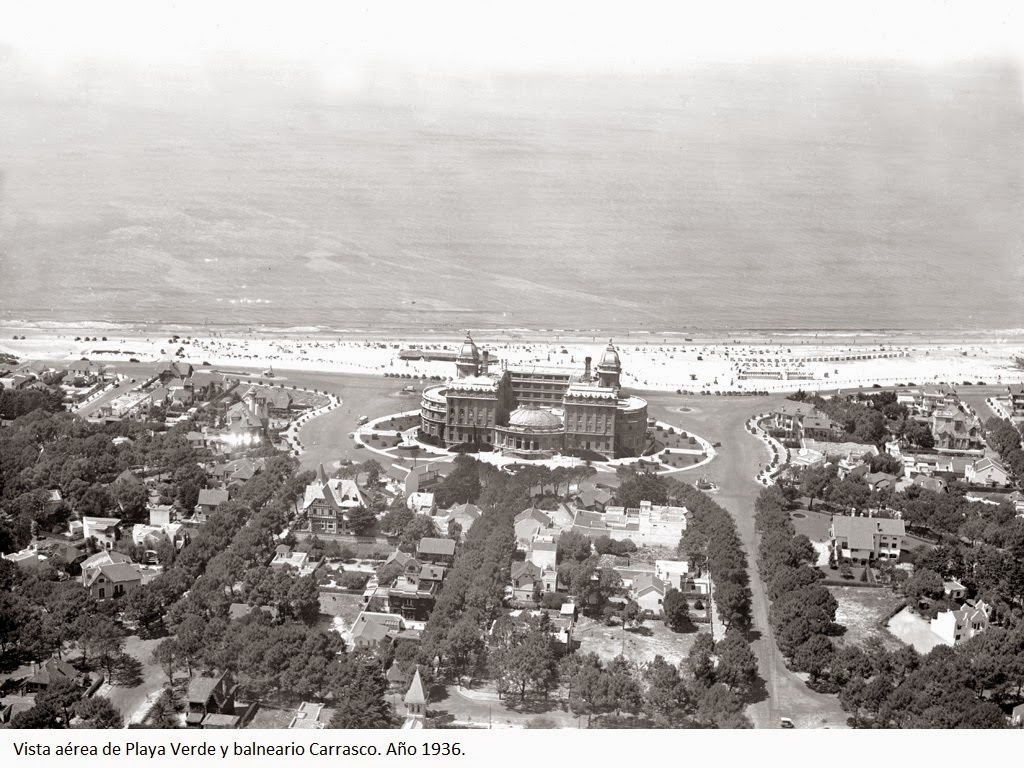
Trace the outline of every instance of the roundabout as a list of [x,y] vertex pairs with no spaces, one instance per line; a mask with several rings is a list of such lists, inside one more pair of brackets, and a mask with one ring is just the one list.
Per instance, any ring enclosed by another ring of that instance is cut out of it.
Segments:
[[449,462],[462,453],[499,468],[506,468],[517,465],[571,468],[584,465],[593,467],[596,471],[613,473],[620,467],[633,467],[656,474],[671,475],[706,467],[718,454],[712,443],[700,436],[682,431],[678,426],[658,421],[648,427],[648,434],[659,448],[647,455],[597,461],[559,453],[542,458],[530,458],[519,455],[508,455],[500,449],[493,450],[456,452],[423,441],[419,436],[419,410],[411,410],[374,418],[358,428],[352,436],[356,444],[377,455],[395,461],[411,460],[415,461]]

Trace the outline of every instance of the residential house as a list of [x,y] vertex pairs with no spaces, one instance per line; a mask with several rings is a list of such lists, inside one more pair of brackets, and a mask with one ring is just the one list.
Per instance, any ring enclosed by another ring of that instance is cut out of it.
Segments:
[[159,379],[163,382],[175,379],[188,379],[193,375],[194,369],[191,364],[183,361],[171,360],[166,363],[164,367],[158,374]]
[[1007,388],[1007,392],[1010,412],[1013,417],[1024,417],[1024,385],[1018,385],[1016,389],[1011,386]]
[[945,406],[935,410],[932,414],[931,430],[935,440],[936,449],[945,450],[954,450],[961,451],[978,450],[983,447],[983,439],[981,425],[977,419],[962,412],[959,408],[952,406]]
[[525,510],[514,518],[514,528],[517,546],[525,548],[540,531],[552,528],[553,522],[549,516],[534,506]]
[[155,504],[148,507],[149,519],[150,526],[162,526],[167,525],[175,521],[177,517],[175,509],[173,505],[167,505]]
[[106,518],[83,516],[81,520],[82,524],[82,534],[85,539],[93,538],[100,547],[107,549],[112,549],[120,538],[121,530],[121,520],[114,518]]
[[231,406],[225,414],[225,424],[229,433],[236,438],[240,444],[250,444],[260,442],[269,420],[269,415],[265,420],[262,416],[262,411],[255,405],[255,401],[243,400]]
[[187,708],[186,723],[187,727],[206,728],[239,728],[240,719],[235,713],[235,695],[237,686],[230,672],[225,671],[211,676],[195,676],[190,679],[187,690],[186,699]]
[[659,616],[663,609],[663,602],[666,590],[666,584],[654,574],[645,572],[640,574],[632,580],[631,594],[642,610]]
[[541,532],[533,538],[527,548],[526,559],[542,569],[555,569],[556,565],[558,542],[558,535],[553,533]]
[[49,558],[38,550],[34,545],[30,546],[19,551],[3,555],[3,558],[14,563],[20,568],[25,571],[33,571],[37,569],[48,562]]
[[442,538],[424,537],[419,542],[417,546],[417,556],[420,561],[445,566],[450,566],[454,563],[456,543],[453,539]]
[[355,480],[328,477],[322,465],[319,466],[316,479],[306,487],[302,510],[308,516],[311,532],[337,533],[346,531],[348,527],[349,514],[359,508],[365,505],[364,498]]
[[1010,476],[1008,472],[1001,464],[989,457],[985,457],[968,465],[965,469],[964,478],[969,485],[1006,488],[1010,485]]
[[964,600],[966,597],[966,589],[963,584],[952,580],[948,580],[943,582],[944,597],[951,600],[960,601]]
[[88,568],[83,567],[82,574],[82,584],[96,600],[116,599],[126,594],[142,584],[142,571],[140,566],[131,562],[126,563],[106,564]]
[[229,495],[228,491],[220,489],[201,489],[199,493],[198,502],[194,510],[194,516],[200,520],[205,520],[218,509],[219,506],[229,500]]
[[163,525],[157,525],[135,524],[132,529],[132,540],[135,545],[153,551],[163,543],[169,543],[176,549],[180,549],[185,540],[184,525],[180,523],[168,523]]
[[887,490],[894,492],[898,476],[883,472],[870,472],[863,475],[864,480],[871,491],[879,492]]
[[424,463],[419,464],[408,472],[404,482],[404,495],[407,499],[412,493],[429,490],[437,485],[444,479],[437,464]]
[[992,607],[985,603],[980,601],[973,605],[968,604],[957,610],[948,610],[938,613],[935,619],[930,620],[930,630],[940,636],[947,645],[953,646],[970,639],[988,629]]
[[710,593],[710,579],[706,576],[702,576],[698,573],[690,573],[688,561],[668,560],[656,560],[654,575],[667,585],[665,587],[676,589],[686,594],[706,595]]
[[463,539],[474,524],[480,517],[482,513],[481,509],[475,505],[471,504],[457,504],[450,507],[444,515],[439,515],[436,522],[443,531],[447,532],[451,524],[455,522],[460,525]]
[[415,513],[429,516],[433,516],[437,509],[433,492],[426,492],[421,491],[410,494],[407,500],[408,509]]
[[397,614],[409,619],[424,621],[428,618],[434,606],[436,598],[437,586],[436,582],[430,581],[421,581],[419,572],[415,575],[403,575],[397,578],[387,589],[387,607],[389,612]]
[[386,639],[392,638],[407,627],[407,623],[403,616],[392,613],[382,613],[363,611],[357,616],[352,629],[352,642],[355,648],[374,648]]
[[819,415],[813,405],[804,403],[786,402],[771,412],[770,417],[770,424],[773,429],[788,433],[794,438],[799,435],[801,421],[807,416],[818,417]]
[[881,559],[899,559],[906,533],[904,521],[884,518],[839,516],[833,515],[830,536],[836,555],[860,563]]
[[610,492],[591,483],[582,483],[572,500],[577,507],[592,511],[603,511],[607,505],[614,498]]
[[532,625],[536,626],[537,621],[545,614],[548,618],[549,633],[556,642],[561,652],[566,652],[572,648],[573,638],[576,616],[576,606],[572,603],[564,603],[559,611],[549,609],[535,609],[531,610],[517,609],[510,611],[506,617],[500,618],[493,623],[490,630],[490,635],[494,638],[500,637],[508,632],[522,632]]
[[836,436],[837,432],[836,426],[829,418],[819,415],[804,417],[800,423],[800,436],[804,438],[826,441]]
[[287,545],[281,544],[276,547],[274,556],[268,565],[273,568],[279,568],[290,567],[298,569],[303,567],[307,563],[309,556],[307,552],[293,552],[291,547]]
[[1020,703],[1012,708],[1009,716],[1010,724],[1016,727],[1021,727],[1024,723],[1024,703]]
[[543,590],[542,569],[530,561],[514,562],[511,568],[512,595],[515,600],[523,602],[532,602]]
[[223,375],[218,372],[210,370],[199,370],[193,372],[190,378],[190,382],[194,397],[199,400],[204,401],[208,401],[225,389],[225,380]]
[[29,693],[37,693],[45,691],[52,684],[58,682],[67,682],[78,683],[82,675],[68,663],[56,658],[51,658],[40,665],[33,664],[33,672],[24,682],[23,686],[25,691]]

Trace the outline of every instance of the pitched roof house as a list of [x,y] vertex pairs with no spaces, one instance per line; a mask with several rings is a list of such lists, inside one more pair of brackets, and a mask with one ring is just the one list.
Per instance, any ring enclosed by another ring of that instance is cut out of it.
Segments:
[[833,515],[830,533],[832,542],[838,556],[861,562],[877,559],[895,559],[899,557],[906,532],[903,520],[880,518],[841,516]]

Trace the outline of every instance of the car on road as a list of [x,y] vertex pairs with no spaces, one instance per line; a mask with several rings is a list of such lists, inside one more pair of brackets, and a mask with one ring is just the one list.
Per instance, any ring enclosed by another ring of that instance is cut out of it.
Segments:
[[791,719],[787,717],[780,717],[780,726],[785,729],[790,729],[795,728],[795,725]]
[[357,421],[357,424],[361,426],[369,422],[369,417],[364,415],[365,416],[360,416]]

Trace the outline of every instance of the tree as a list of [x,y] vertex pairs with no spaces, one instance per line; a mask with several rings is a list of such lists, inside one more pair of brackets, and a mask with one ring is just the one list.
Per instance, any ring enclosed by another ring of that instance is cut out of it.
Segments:
[[447,637],[443,648],[442,663],[448,667],[455,676],[460,676],[469,670],[483,652],[484,648],[484,642],[478,624],[474,616],[466,614],[452,628]]
[[147,517],[148,492],[144,483],[137,478],[133,476],[129,479],[118,479],[111,487],[114,502],[119,510],[119,515],[125,523],[132,522],[144,522]]
[[693,625],[690,619],[687,601],[682,592],[673,588],[667,591],[663,599],[663,618],[666,625],[675,632],[689,631]]
[[147,584],[139,586],[127,593],[121,603],[124,615],[127,620],[138,623],[143,629],[147,629],[154,622],[161,618],[163,611],[162,603],[159,597]]
[[689,713],[693,705],[689,691],[680,677],[678,669],[658,654],[645,670],[645,677],[649,685],[645,697],[645,707],[649,716],[661,723],[669,725],[677,724]]
[[163,670],[168,677],[168,684],[173,684],[174,678],[174,673],[180,668],[183,661],[178,642],[175,638],[166,638],[159,643],[154,649],[152,655],[153,661],[160,665]]
[[829,666],[835,654],[835,650],[832,643],[825,635],[815,634],[798,647],[793,655],[793,666],[799,670],[809,672],[812,681],[817,680]]
[[907,597],[915,602],[924,597],[935,599],[941,598],[944,593],[944,585],[942,577],[936,572],[926,568],[922,568],[915,571],[905,585],[904,590]]
[[346,660],[339,668],[333,688],[335,713],[330,722],[331,728],[358,729],[386,729],[396,727],[396,718],[393,708],[386,698],[387,682],[380,666],[372,660],[354,657]]
[[629,600],[621,613],[624,626],[628,624],[632,624],[639,627],[643,621],[643,611],[639,605],[635,600]]
[[83,691],[76,681],[60,678],[50,682],[44,691],[36,696],[36,705],[51,708],[58,713],[66,727],[70,723],[74,705],[83,696]]
[[721,684],[715,684],[706,690],[699,700],[697,708],[697,720],[707,726],[718,728],[748,728],[752,727],[750,722],[743,713],[743,704],[736,694]]
[[408,524],[414,519],[415,515],[408,507],[404,499],[400,495],[390,506],[379,522],[379,526],[380,530],[391,533],[401,533]]
[[715,644],[710,633],[699,633],[688,654],[688,666],[693,679],[705,687],[710,687],[714,682],[715,673],[714,660]]
[[715,585],[714,597],[718,610],[718,614],[726,628],[736,628],[743,629],[750,625],[750,604],[751,594],[748,586],[729,580],[719,578]]
[[377,524],[376,515],[369,509],[363,506],[360,506],[348,513],[348,524],[353,533],[359,536],[371,535]]
[[800,472],[800,492],[809,497],[810,502],[807,509],[812,510],[814,501],[822,495],[832,482],[836,474],[835,465],[822,465],[815,467],[808,467]]
[[118,729],[123,727],[121,715],[111,702],[106,698],[98,696],[82,699],[75,704],[74,709],[75,713],[82,721],[76,725],[77,728],[100,729]]
[[79,643],[83,651],[83,661],[90,653],[101,666],[105,668],[109,677],[116,662],[122,651],[124,640],[123,634],[117,625],[108,617],[101,614],[93,614],[82,617],[82,626]]
[[521,702],[525,700],[527,689],[531,688],[546,695],[557,679],[558,669],[558,656],[554,640],[548,632],[542,629],[533,627],[509,646],[500,650],[494,654],[495,671],[502,689],[514,691],[518,694]]
[[616,493],[616,499],[618,504],[627,508],[638,508],[641,501],[649,501],[653,504],[658,505],[668,504],[669,500],[668,483],[664,477],[649,473],[637,473],[633,472],[621,483]]
[[479,462],[470,457],[463,454],[456,457],[453,463],[453,469],[435,489],[435,499],[439,507],[447,508],[455,504],[476,502],[482,491],[478,467]]
[[725,638],[715,645],[715,651],[718,657],[718,665],[715,671],[715,680],[724,684],[731,690],[743,694],[750,690],[757,678],[758,668],[756,657],[745,639],[737,632],[727,632]]
[[437,531],[433,522],[429,517],[422,515],[415,515],[413,519],[407,524],[403,530],[399,541],[398,548],[405,552],[412,553],[416,552],[420,540],[425,537],[437,537]]
[[456,520],[450,520],[447,529],[447,537],[455,541],[459,541],[462,537],[463,529],[462,524]]
[[10,729],[59,729],[64,727],[64,722],[55,708],[48,704],[37,704],[29,709],[14,715],[10,722]]
[[567,560],[579,562],[587,560],[591,555],[592,550],[590,539],[584,534],[574,531],[567,531],[558,537],[557,552],[557,562],[561,563]]

